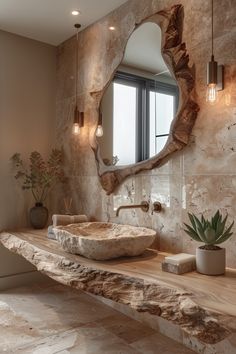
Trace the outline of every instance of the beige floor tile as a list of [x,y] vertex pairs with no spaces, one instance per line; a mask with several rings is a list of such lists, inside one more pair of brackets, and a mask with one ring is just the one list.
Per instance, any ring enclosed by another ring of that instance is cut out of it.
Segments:
[[94,338],[85,338],[84,341],[81,341],[72,348],[69,352],[71,354],[127,354],[141,354],[140,352],[135,349],[131,347],[120,339],[108,332],[106,335],[99,336]]
[[7,303],[0,300],[0,353],[4,352],[8,352],[11,348],[16,347],[20,345],[29,343],[39,338],[40,334],[37,328],[32,328],[30,323],[21,316],[14,312],[11,308]]
[[6,353],[27,354],[153,354],[191,354],[191,351],[162,335],[145,325],[128,317],[121,313],[102,303],[95,298],[61,285],[51,284],[47,285],[33,286],[10,290],[0,294],[0,354]]
[[8,350],[12,348],[17,348],[20,344],[24,345],[40,338],[47,337],[60,332],[83,325],[83,324],[107,317],[115,313],[112,309],[86,294],[74,291],[67,287],[56,285],[57,286],[43,287],[36,286],[25,288],[20,288],[4,292],[0,294],[0,341],[1,345],[0,349],[4,350]]
[[18,354],[54,354],[58,353],[83,354],[83,353],[90,354],[138,354],[139,352],[114,335],[113,335],[104,329],[100,328],[95,325],[90,325],[68,331],[49,337],[40,340],[29,346],[22,347],[14,352]]
[[67,354],[69,350],[74,346],[78,339],[78,335],[75,330],[71,330],[65,332],[59,333],[49,337],[41,338],[42,339],[36,341],[32,344],[28,346],[22,346],[17,349],[13,351],[12,352],[19,354],[54,354],[65,350]]
[[118,337],[122,339],[127,343],[131,343],[145,337],[155,333],[155,331],[149,327],[132,319],[127,318],[127,316],[123,315],[117,314],[117,316],[112,316],[104,318],[105,319],[98,320],[98,323],[105,327],[108,331],[114,334]]
[[156,333],[152,335],[139,340],[131,344],[132,347],[138,351],[144,354],[194,354],[194,352],[169,338],[164,336],[157,332]]

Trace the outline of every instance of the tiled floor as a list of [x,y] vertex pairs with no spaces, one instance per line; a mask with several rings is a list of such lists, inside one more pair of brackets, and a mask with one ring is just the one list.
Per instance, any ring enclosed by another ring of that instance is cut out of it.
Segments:
[[189,354],[194,353],[150,328],[118,312],[86,294],[60,285],[50,283],[38,286],[25,287],[6,291],[0,294],[0,353],[45,354],[113,354]]

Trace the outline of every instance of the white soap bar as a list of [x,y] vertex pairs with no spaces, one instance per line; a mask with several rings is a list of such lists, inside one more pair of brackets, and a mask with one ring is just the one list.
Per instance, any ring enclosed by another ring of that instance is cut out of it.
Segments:
[[165,262],[170,264],[177,265],[183,264],[188,262],[195,261],[196,256],[184,253],[174,255],[165,257]]

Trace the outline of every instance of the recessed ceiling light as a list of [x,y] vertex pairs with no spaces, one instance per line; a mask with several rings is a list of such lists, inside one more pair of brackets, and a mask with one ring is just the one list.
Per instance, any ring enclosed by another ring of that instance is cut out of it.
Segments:
[[114,31],[116,28],[114,26],[110,26],[109,29],[109,30]]
[[74,10],[70,13],[75,16],[76,16],[80,14],[80,11],[76,10]]

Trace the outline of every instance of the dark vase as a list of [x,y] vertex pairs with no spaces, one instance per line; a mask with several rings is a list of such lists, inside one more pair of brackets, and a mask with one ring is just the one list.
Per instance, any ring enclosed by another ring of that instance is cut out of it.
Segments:
[[37,202],[36,204],[35,202],[35,206],[30,209],[30,223],[33,228],[37,229],[41,229],[45,228],[46,225],[48,220],[48,209],[45,207],[44,207],[42,203]]

